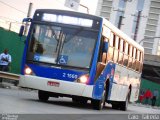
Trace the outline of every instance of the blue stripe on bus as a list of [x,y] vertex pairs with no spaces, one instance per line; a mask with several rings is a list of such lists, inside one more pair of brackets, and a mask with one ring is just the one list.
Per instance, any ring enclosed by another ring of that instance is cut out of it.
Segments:
[[27,64],[27,66],[29,66],[32,70],[35,75],[39,77],[41,77],[55,79],[69,81],[74,81],[81,76],[85,74],[87,74],[87,72],[83,71],[63,69],[58,68],[46,67],[38,65],[32,64]]
[[114,76],[115,68],[116,65],[113,63],[108,63],[106,67],[105,66],[104,70],[95,83],[95,85],[93,89],[93,91],[92,98],[95,99],[100,100],[102,98],[102,94],[104,89],[104,83],[105,83],[107,79],[107,75],[109,78],[109,84],[110,82],[109,86],[108,99],[110,98],[112,86]]
[[[27,52],[29,42],[30,34],[31,36],[31,31],[30,31],[29,32],[26,39],[24,43],[25,45],[23,53],[23,57],[22,55],[23,59],[22,57],[21,68],[21,73],[23,76],[24,72],[25,65]],[[31,24],[30,28],[31,26],[32,26],[32,22]],[[30,29],[29,27],[29,31]]]
[[90,72],[89,85],[93,85],[94,84],[94,80],[96,73],[95,75],[96,71],[97,64],[99,53],[100,45],[101,41],[101,37],[102,29],[103,19],[100,23],[100,28],[98,38],[96,45],[96,47],[94,51],[94,56],[92,62],[93,60],[91,67],[92,65]]

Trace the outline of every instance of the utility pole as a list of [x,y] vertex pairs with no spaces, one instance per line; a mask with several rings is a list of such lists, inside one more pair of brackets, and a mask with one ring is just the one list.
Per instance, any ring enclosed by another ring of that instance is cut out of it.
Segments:
[[121,28],[123,16],[119,16],[118,28],[120,29]]
[[[28,19],[31,15],[31,12],[33,4],[31,3],[29,3],[28,11],[27,16]],[[28,22],[26,22],[25,26],[24,35],[28,34],[27,33],[28,27]]]
[[12,24],[13,23],[9,22],[9,31],[11,31]]
[[137,38],[137,35],[139,27],[140,19],[141,15],[141,11],[138,11],[138,14],[136,22],[136,26],[134,36],[134,37],[135,42]]

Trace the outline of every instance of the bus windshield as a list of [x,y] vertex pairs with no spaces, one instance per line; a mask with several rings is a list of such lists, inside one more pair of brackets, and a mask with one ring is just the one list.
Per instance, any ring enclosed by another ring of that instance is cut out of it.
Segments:
[[35,24],[33,27],[29,44],[29,48],[28,52],[27,59],[36,62],[40,62],[52,64],[62,65],[78,67],[85,68],[90,68],[91,61],[95,44],[97,38],[97,34],[95,31],[87,30],[81,27],[75,28],[56,26]]

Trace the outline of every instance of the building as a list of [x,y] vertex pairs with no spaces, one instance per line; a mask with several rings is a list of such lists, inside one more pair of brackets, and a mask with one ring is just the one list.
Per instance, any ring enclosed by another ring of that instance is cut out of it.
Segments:
[[154,38],[158,36],[160,36],[160,0],[98,0],[97,10],[96,11],[96,15],[102,16],[109,20],[112,23],[123,31],[128,35],[138,42],[142,45],[143,45],[145,50],[145,54],[147,54],[160,55],[160,42],[159,40],[160,38]]

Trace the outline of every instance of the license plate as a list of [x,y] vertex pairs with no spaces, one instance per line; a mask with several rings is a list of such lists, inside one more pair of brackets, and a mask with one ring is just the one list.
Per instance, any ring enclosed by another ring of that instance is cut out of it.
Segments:
[[58,82],[48,81],[47,85],[50,86],[52,86],[59,87],[60,83]]

